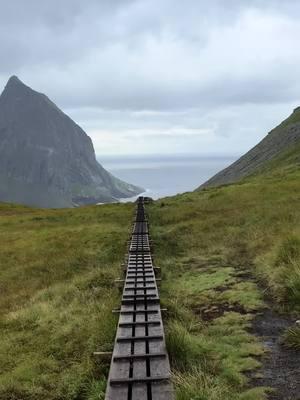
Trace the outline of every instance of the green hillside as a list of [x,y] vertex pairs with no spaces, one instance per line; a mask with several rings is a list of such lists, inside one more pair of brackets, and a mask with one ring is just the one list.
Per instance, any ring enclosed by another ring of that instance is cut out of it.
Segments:
[[[265,399],[263,388],[247,389],[248,382],[245,374],[257,367],[257,357],[263,350],[257,340],[247,332],[251,320],[266,308],[265,297],[279,312],[299,318],[300,308],[300,213],[298,205],[300,197],[300,172],[299,167],[300,151],[299,147],[283,154],[268,164],[255,176],[239,183],[185,194],[155,202],[150,211],[152,234],[156,244],[156,262],[162,267],[164,276],[163,297],[170,312],[168,318],[168,339],[175,375],[179,399]],[[283,346],[300,349],[300,328],[291,328],[284,333],[282,339]]]
[[263,180],[270,177],[273,178],[282,178],[284,179],[293,173],[293,174],[297,175],[300,164],[300,146],[299,144],[290,148],[283,152],[278,156],[274,159],[266,163],[254,174],[253,173],[252,179],[254,176],[258,177],[260,176]]
[[[300,317],[300,210],[298,206],[300,191],[299,148],[295,148],[272,161],[257,174],[240,183],[167,198],[147,206],[150,215],[151,233],[155,243],[155,263],[162,268],[161,298],[168,311],[165,316],[168,347],[174,374],[174,380],[178,400],[259,400],[264,398],[265,389],[249,387],[249,373],[258,367],[263,349],[257,338],[248,329],[257,312],[262,312],[265,306],[265,295],[281,312]],[[108,363],[93,359],[92,351],[112,349],[117,317],[111,315],[111,309],[119,304],[120,296],[112,281],[120,275],[120,267],[126,248],[134,206],[121,204],[58,210],[42,210],[2,204],[0,208],[1,223],[0,228],[1,255],[0,282],[2,295],[0,299],[1,329],[0,357],[2,368],[0,379],[0,399],[19,400],[45,399],[90,400],[103,399]],[[300,329],[294,328],[287,331],[283,338],[284,345],[296,348],[300,348]]]

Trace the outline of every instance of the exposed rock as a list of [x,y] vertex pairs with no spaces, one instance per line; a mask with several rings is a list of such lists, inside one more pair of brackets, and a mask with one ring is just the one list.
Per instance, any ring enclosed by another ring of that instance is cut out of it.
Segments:
[[31,89],[20,81],[16,76],[11,76],[0,98],[0,201],[21,203],[43,207],[65,207],[102,202],[110,202],[122,197],[130,197],[140,193],[142,189],[121,181],[110,174],[96,161],[95,154],[92,142],[88,135],[53,103],[48,97]]

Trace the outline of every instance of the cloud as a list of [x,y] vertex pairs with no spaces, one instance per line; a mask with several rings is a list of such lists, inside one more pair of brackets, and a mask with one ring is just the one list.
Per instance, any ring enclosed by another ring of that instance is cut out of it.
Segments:
[[[100,141],[105,139],[104,151],[143,151],[155,150],[155,145],[145,143],[144,136],[160,144],[162,151],[177,151],[180,146],[187,151],[196,151],[197,147],[211,152],[226,138],[234,152],[243,152],[246,146],[254,144],[271,127],[290,111],[289,107],[298,105],[300,89],[298,74],[300,55],[298,49],[300,6],[296,0],[278,1],[213,0],[209,2],[170,0],[90,0],[86,2],[72,0],[45,2],[29,0],[22,4],[19,0],[0,1],[0,85],[4,85],[10,74],[16,74],[30,86],[45,93],[82,125],[93,138],[97,148],[101,151]],[[186,143],[181,143],[181,136],[186,137]],[[138,134],[140,136],[138,150],[136,150]]]

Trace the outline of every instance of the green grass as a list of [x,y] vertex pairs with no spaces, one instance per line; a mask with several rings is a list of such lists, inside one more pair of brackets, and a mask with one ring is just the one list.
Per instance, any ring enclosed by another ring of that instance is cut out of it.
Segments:
[[[300,315],[300,211],[298,204],[300,197],[300,172],[298,167],[299,147],[286,153],[266,167],[263,172],[236,184],[194,192],[163,199],[148,206],[151,224],[151,234],[156,244],[155,251],[156,263],[163,268],[162,300],[169,310],[166,325],[167,337],[177,396],[179,400],[198,399],[204,400],[219,399],[264,399],[267,393],[266,388],[249,389],[246,371],[254,371],[259,365],[257,358],[264,350],[248,330],[252,318],[266,306],[263,299],[264,293],[272,298],[274,306],[280,311]],[[299,348],[299,328],[286,332],[284,340],[288,346]]]
[[[241,272],[227,265],[222,258],[173,257],[168,255],[162,259],[158,258],[159,262],[163,269],[163,282],[161,294],[164,305],[168,308],[167,318],[165,322],[167,343],[176,388],[177,398],[181,400],[200,399],[240,399],[247,391],[247,380],[243,372],[255,369],[260,365],[254,357],[263,354],[263,349],[254,336],[250,335],[248,331],[254,311],[261,309],[263,305],[261,293],[253,282],[241,282]],[[247,393],[248,399],[264,399],[264,390]],[[160,246],[157,245],[157,254]]]
[[[166,336],[177,400],[263,400],[266,396],[266,388],[250,388],[248,375],[258,368],[263,348],[256,338],[249,333],[250,321],[266,306],[262,297],[267,294],[279,310],[298,316],[300,311],[300,195],[299,147],[285,153],[270,163],[259,173],[237,184],[190,193],[160,200],[148,206],[152,237],[155,243],[155,261],[162,269],[161,299],[168,310],[165,316]],[[1,225],[0,230],[1,255],[0,260],[0,327],[2,339],[0,345],[0,398],[7,400],[101,400],[104,396],[108,366],[107,362],[93,359],[92,351],[107,351],[112,348],[117,318],[111,314],[111,309],[119,304],[120,296],[112,281],[120,274],[119,266],[125,254],[134,205],[111,205],[60,210],[42,210],[2,204],[0,208]],[[286,331],[282,341],[286,346],[299,348],[299,328]]]
[[18,206],[0,205],[1,226],[0,230],[1,256],[0,280],[1,284],[0,311],[0,326],[1,332],[0,353],[1,372],[0,379],[0,398],[5,400],[62,399],[85,399],[94,400],[103,398],[108,365],[93,359],[92,351],[111,349],[115,333],[116,319],[111,312],[112,308],[119,304],[119,294],[113,282],[120,272],[119,266],[124,256],[133,210],[133,205],[113,205],[62,210],[39,210]]
[[300,350],[300,328],[299,326],[295,326],[297,327],[288,328],[284,334],[283,337],[283,342],[287,347],[297,349],[295,350]]

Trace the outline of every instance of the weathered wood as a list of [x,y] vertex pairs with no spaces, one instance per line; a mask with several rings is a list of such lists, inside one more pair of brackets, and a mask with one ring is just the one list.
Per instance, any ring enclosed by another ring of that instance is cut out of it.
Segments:
[[[113,361],[126,360],[142,359],[153,358],[165,358],[166,356],[165,352],[160,352],[162,353],[153,353],[151,354],[147,353],[137,354],[125,355],[117,356],[113,357]],[[110,354],[112,354],[111,352]]]
[[152,243],[149,237],[149,230],[144,208],[144,198],[140,197],[137,203],[136,214],[132,229],[132,234],[128,249],[128,254],[125,258],[126,262],[124,266],[125,280],[120,279],[115,283],[124,283],[121,308],[112,311],[119,314],[119,320],[108,380],[105,400],[174,400],[173,388],[170,379],[170,366],[166,349],[157,283],[161,279],[156,279],[155,274],[160,269],[153,266],[153,260],[150,248]]

